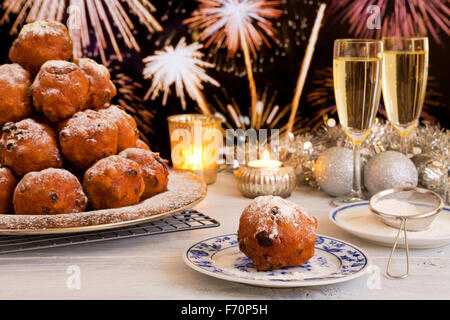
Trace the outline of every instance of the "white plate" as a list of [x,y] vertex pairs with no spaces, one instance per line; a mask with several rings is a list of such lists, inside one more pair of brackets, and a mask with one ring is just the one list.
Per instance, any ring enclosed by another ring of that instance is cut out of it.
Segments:
[[257,271],[253,266],[253,262],[241,252],[238,247],[237,234],[228,234],[207,239],[190,246],[183,254],[183,260],[190,267],[199,272],[218,278],[231,281],[266,287],[296,287],[324,285],[346,281],[357,278],[365,273],[369,263],[368,255],[360,249],[344,241],[324,236],[317,235],[314,256],[306,263],[300,266],[270,271]]
[[[398,231],[399,230],[386,225],[371,212],[368,206],[368,202],[360,202],[339,207],[331,211],[329,217],[332,222],[344,230],[363,239],[382,245],[392,247],[394,241]],[[450,244],[450,208],[445,207],[438,215],[428,230],[417,232],[408,232],[408,242],[410,248],[432,248],[444,246]],[[401,233],[399,241],[399,246],[404,248],[403,235]]]

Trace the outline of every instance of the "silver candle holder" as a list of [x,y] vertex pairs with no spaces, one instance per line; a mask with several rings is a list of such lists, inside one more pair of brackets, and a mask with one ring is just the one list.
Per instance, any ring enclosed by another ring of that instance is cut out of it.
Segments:
[[240,166],[235,172],[235,176],[239,190],[245,197],[252,198],[259,196],[270,195],[279,196],[285,198],[289,196],[296,186],[296,177],[294,168],[290,166],[287,166],[276,160],[256,160],[250,162],[246,165]]

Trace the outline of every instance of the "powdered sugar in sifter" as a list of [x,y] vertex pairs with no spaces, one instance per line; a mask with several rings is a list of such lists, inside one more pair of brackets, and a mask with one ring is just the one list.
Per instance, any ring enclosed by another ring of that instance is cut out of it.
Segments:
[[[442,209],[443,207],[443,200],[438,194],[430,190],[414,187],[399,187],[388,189],[380,192],[372,196],[369,202],[369,207],[372,212],[386,224],[392,227],[399,229],[392,248],[386,269],[386,273],[388,277],[399,279],[407,277],[410,273],[409,252],[407,234],[409,232],[422,231],[427,229]],[[390,267],[391,261],[401,234],[403,229],[406,252],[407,269],[405,274],[399,275],[394,275],[390,273]]]

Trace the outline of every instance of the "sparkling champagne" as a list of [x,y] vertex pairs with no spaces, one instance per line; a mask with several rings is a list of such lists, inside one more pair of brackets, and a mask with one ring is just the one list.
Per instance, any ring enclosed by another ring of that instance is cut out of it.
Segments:
[[382,80],[383,96],[388,117],[401,136],[408,136],[419,118],[422,108],[425,96],[427,79],[428,61],[428,52],[424,51],[385,51],[383,55],[383,78]]
[[334,82],[335,96],[340,123],[344,128],[346,133],[355,144],[359,144],[365,139],[371,128],[378,108],[381,92],[381,58],[353,58],[339,57],[334,59]]

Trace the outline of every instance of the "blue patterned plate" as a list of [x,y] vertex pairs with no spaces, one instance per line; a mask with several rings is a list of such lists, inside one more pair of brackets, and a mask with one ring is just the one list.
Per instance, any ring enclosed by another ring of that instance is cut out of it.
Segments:
[[300,266],[270,271],[257,271],[254,267],[252,261],[241,252],[238,247],[237,234],[228,234],[207,239],[190,246],[183,255],[184,262],[190,267],[200,272],[217,278],[259,286],[274,287],[295,287],[323,285],[347,281],[358,277],[364,274],[369,264],[369,259],[366,253],[354,246],[341,240],[319,235],[316,236],[315,254],[308,262]]

